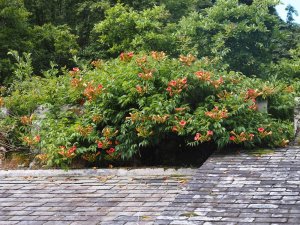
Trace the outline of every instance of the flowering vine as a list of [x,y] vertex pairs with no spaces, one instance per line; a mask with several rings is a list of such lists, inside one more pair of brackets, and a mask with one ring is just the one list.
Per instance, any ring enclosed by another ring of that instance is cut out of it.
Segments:
[[24,125],[31,125],[33,120],[33,114],[29,116],[24,116],[20,117],[20,122]]
[[26,136],[23,137],[23,141],[26,145],[31,146],[33,146],[39,143],[41,139],[40,135],[35,135],[37,136],[31,137],[33,138]]
[[219,120],[224,119],[228,117],[228,112],[226,108],[224,108],[220,110],[218,106],[215,106],[213,109],[213,110],[205,112],[205,115],[209,117],[214,120]]
[[212,132],[214,131],[208,130],[205,135],[203,135],[200,133],[196,133],[195,138],[194,136],[194,141],[200,142],[202,143],[206,141],[210,141],[212,136],[213,136],[214,133]]
[[73,77],[80,75],[80,69],[78,67],[74,67],[71,71],[69,71],[70,76]]
[[211,80],[211,74],[209,72],[205,71],[198,71],[194,73],[199,80],[203,81],[208,82],[208,84],[212,85],[213,87],[217,89],[218,88],[224,83],[224,80],[222,76],[219,79],[215,80]]
[[66,146],[61,146],[59,147],[60,151],[58,153],[62,156],[66,158],[74,158],[76,155],[76,151],[77,147],[75,145],[70,148],[68,149],[67,150]]
[[235,143],[235,144],[239,144],[246,141],[252,141],[254,137],[254,134],[250,133],[242,132],[239,134],[238,134],[233,131],[230,132],[231,136],[230,135],[229,140]]
[[183,91],[182,90],[187,88],[187,79],[186,77],[181,79],[180,78],[175,80],[171,80],[168,84],[168,85],[167,89],[166,89],[170,96],[175,96],[173,95],[179,94]]
[[130,60],[133,58],[134,54],[133,52],[122,52],[120,55],[120,60],[126,62],[132,61]]
[[94,82],[89,82],[84,86],[86,86],[84,90],[83,95],[90,101],[94,100],[96,97],[97,96],[102,93],[103,89],[103,85],[100,84],[96,86],[96,87],[91,84]]
[[181,62],[185,65],[187,66],[191,66],[191,65],[195,60],[196,62],[196,57],[190,54],[189,54],[186,56],[180,55],[179,60]]
[[157,61],[160,61],[166,58],[166,54],[162,51],[161,52],[153,51],[151,53],[152,58]]
[[94,128],[90,125],[86,127],[80,126],[79,125],[76,129],[81,136],[86,137],[92,133]]
[[258,130],[258,133],[261,138],[266,138],[264,137],[268,136],[272,135],[272,131],[266,131],[265,128],[261,127],[260,127],[256,130]]
[[198,71],[196,72],[195,73],[196,77],[200,80],[205,81],[210,81],[211,76],[209,72],[203,71]]
[[179,132],[183,131],[184,127],[186,126],[187,122],[187,121],[183,119],[179,121],[177,121],[177,124],[172,127],[172,131],[175,132]]

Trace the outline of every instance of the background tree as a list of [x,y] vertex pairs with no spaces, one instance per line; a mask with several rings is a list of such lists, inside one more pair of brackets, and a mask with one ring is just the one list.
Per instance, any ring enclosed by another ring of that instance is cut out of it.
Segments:
[[26,9],[22,0],[9,0],[11,1],[4,0],[0,0],[0,25],[1,29],[0,36],[0,84],[6,79],[11,70],[12,64],[7,55],[8,51],[12,49],[22,52],[24,51],[28,51],[31,45],[29,38],[29,27],[28,18],[30,14]]
[[172,40],[172,24],[168,23],[168,21],[170,14],[163,6],[156,6],[152,8],[141,11],[137,11],[130,7],[122,4],[118,4],[107,10],[105,19],[95,26],[94,32],[96,37],[98,36],[98,43],[96,44],[102,52],[103,56],[108,52],[110,56],[117,56],[120,52],[128,50],[139,51],[148,51],[152,50],[165,51],[170,52],[174,44],[174,40]]
[[193,53],[199,57],[209,57],[219,61],[220,66],[243,72],[246,76],[254,74],[268,78],[270,64],[278,64],[284,59],[288,60],[292,58],[290,50],[296,49],[299,41],[299,26],[293,22],[293,16],[297,13],[292,6],[287,6],[288,16],[287,22],[280,19],[274,7],[280,1],[274,0],[190,0],[183,1],[171,0],[100,0],[10,0],[0,0],[0,22],[1,26],[0,43],[0,84],[8,77],[12,78],[10,57],[6,53],[11,50],[16,50],[20,53],[25,52],[31,52],[34,70],[36,74],[41,74],[41,70],[48,69],[51,61],[57,63],[59,67],[72,67],[71,57],[77,54],[82,60],[89,61],[94,59],[115,57],[123,51],[166,51],[171,57],[177,57],[181,54]]
[[177,35],[181,43],[179,44],[180,51],[187,52],[191,49],[195,53],[200,57],[207,56],[219,59],[224,63],[229,65],[230,69],[240,71],[248,75],[256,74],[260,76],[262,65],[269,64],[272,60],[272,54],[275,47],[272,40],[277,39],[279,21],[278,16],[271,14],[269,9],[276,5],[278,1],[270,0],[261,1],[254,0],[251,5],[241,3],[237,0],[218,0],[212,7],[208,8],[201,13],[193,13],[184,18],[180,21]]
[[71,28],[71,32],[79,36],[78,42],[80,46],[87,46],[91,30],[93,29],[94,24],[100,22],[104,17],[104,11],[111,6],[111,2],[108,0],[62,0],[61,1],[55,0],[50,1],[42,0],[25,0],[25,5],[27,9],[31,14],[30,19],[31,24],[40,26],[51,23],[53,25],[59,26],[60,25],[66,25]]
[[51,24],[45,24],[42,26],[34,26],[31,30],[31,39],[33,47],[31,50],[33,59],[33,65],[37,74],[41,73],[42,70],[46,70],[50,67],[50,63],[54,62],[61,66],[65,66],[70,67],[72,64],[71,58],[78,53],[77,36],[73,34],[71,34],[70,29],[67,25],[55,26]]
[[287,17],[286,21],[288,25],[289,25],[293,24],[294,20],[293,15],[299,16],[298,15],[298,13],[293,6],[289,4],[285,9],[287,12]]
[[67,24],[72,27],[76,26],[76,11],[79,3],[86,2],[83,0],[50,0],[52,1],[46,0],[24,0],[25,6],[31,14],[30,19],[30,23],[36,25],[42,25],[47,23],[51,23],[54,25],[60,25]]
[[172,22],[177,21],[183,16],[187,15],[190,12],[194,10],[198,11],[204,8],[210,7],[214,1],[212,0],[187,0],[183,1],[173,0],[122,0],[118,1],[112,1],[115,3],[120,2],[118,3],[123,3],[131,7],[136,10],[141,11],[145,9],[151,8],[155,6],[165,6],[166,10],[168,10],[170,14],[170,18],[169,18]]

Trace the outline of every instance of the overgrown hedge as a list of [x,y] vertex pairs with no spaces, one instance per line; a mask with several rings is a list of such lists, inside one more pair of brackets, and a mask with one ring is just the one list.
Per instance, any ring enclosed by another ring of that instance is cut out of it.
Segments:
[[[70,71],[64,70],[64,75],[58,76],[59,70],[54,67],[44,73],[44,78],[30,75],[30,63],[26,61],[19,61],[19,68],[16,72],[20,76],[20,81],[16,81],[7,89],[2,91],[0,103],[3,108],[0,124],[1,130],[11,145],[28,148],[39,154],[38,157],[52,165],[65,165],[79,157],[89,161],[117,158],[130,158],[145,146],[158,146],[163,139],[175,134],[184,138],[187,145],[195,146],[205,142],[216,143],[219,148],[234,144],[246,147],[263,146],[277,147],[286,145],[292,136],[293,130],[289,117],[289,113],[293,106],[294,91],[292,87],[279,82],[273,82],[247,77],[239,73],[219,70],[217,65],[206,59],[199,60],[191,55],[182,56],[178,59],[169,58],[162,51],[136,55],[131,52],[121,54],[119,58],[109,61],[94,61],[89,65],[83,65]],[[270,99],[271,106],[273,115],[257,111],[257,100]]]

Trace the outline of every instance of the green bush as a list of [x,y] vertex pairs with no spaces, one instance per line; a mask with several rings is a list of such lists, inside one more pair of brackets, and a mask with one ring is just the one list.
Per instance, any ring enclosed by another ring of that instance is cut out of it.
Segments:
[[[129,158],[138,152],[140,148],[148,146],[159,146],[163,139],[176,135],[184,139],[187,145],[196,146],[204,142],[216,143],[219,148],[234,144],[246,147],[263,146],[285,146],[293,133],[291,121],[282,121],[266,113],[258,112],[256,102],[264,98],[270,99],[293,98],[293,92],[282,83],[268,82],[253,78],[249,78],[239,73],[220,71],[216,70],[217,66],[206,59],[198,60],[191,55],[182,56],[178,59],[169,58],[162,52],[152,52],[148,55],[135,55],[130,52],[121,54],[119,58],[105,62],[100,60],[94,61],[89,65],[83,65],[70,71],[65,71],[63,76],[59,77],[48,75],[58,73],[55,69],[48,71],[45,78],[37,77],[28,77],[24,80],[17,82],[6,92],[1,100],[1,104],[9,109],[10,115],[1,120],[1,126],[10,127],[7,131],[8,135],[13,135],[16,145],[28,146],[32,150],[42,153],[41,157],[51,164],[64,165],[79,157],[89,161],[106,159]],[[273,112],[281,111],[274,105]]]
[[157,6],[141,11],[137,11],[132,8],[122,4],[117,4],[105,12],[106,18],[95,26],[93,32],[93,36],[97,37],[95,41],[92,45],[101,52],[103,56],[115,56],[123,51],[130,50],[140,51],[163,50],[171,52],[175,47],[175,41],[173,33],[175,24],[169,23],[170,13],[166,10],[164,6]]

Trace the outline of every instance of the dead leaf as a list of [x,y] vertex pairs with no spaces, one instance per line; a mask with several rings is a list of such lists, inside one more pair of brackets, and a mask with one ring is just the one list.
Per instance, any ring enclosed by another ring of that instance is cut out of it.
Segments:
[[188,180],[186,179],[183,179],[179,180],[179,183],[182,184],[187,184],[188,182]]
[[151,220],[153,218],[150,216],[145,215],[140,218],[143,220]]
[[99,176],[95,178],[98,179],[100,181],[105,183],[106,181],[114,177],[112,176]]

